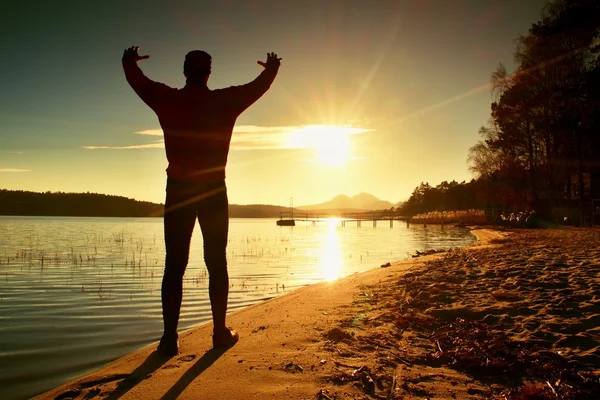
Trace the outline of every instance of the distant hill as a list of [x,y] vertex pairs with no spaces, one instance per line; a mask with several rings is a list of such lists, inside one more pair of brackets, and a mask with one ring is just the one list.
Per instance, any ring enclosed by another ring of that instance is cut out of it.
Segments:
[[274,205],[241,205],[229,204],[229,214],[231,218],[279,218],[282,211],[289,211],[289,207],[278,206]]
[[38,192],[20,191],[0,190],[0,215],[43,216],[80,216],[103,217],[140,217],[163,216],[163,205],[150,202],[140,201],[120,196],[91,193]]
[[344,195],[338,195],[328,202],[312,205],[296,207],[300,210],[305,211],[320,211],[332,213],[339,212],[355,212],[388,209],[394,206],[394,204],[388,201],[382,200],[370,194],[364,192],[351,197]]
[[[163,217],[163,204],[137,200],[121,196],[92,193],[38,192],[22,191],[16,191],[0,189],[0,215],[43,216],[79,216],[102,217]],[[335,214],[366,211],[370,210],[387,209],[395,205],[389,202],[381,200],[367,193],[361,193],[352,197],[340,195],[325,203],[294,208],[294,212],[308,211],[329,214]],[[288,207],[272,205],[257,204],[251,205],[241,205],[229,204],[230,218],[279,218],[282,211],[290,211]]]
[[[73,216],[106,217],[163,217],[163,204],[136,200],[120,196],[91,193],[39,192],[21,191],[16,191],[0,189],[0,215],[39,216]],[[279,218],[281,211],[289,211],[288,207],[269,205],[239,205],[229,204],[230,218]]]

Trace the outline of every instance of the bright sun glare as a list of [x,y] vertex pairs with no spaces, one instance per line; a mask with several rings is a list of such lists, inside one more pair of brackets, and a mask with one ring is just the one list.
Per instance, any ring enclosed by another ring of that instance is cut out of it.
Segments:
[[350,155],[350,142],[349,137],[354,134],[360,133],[365,131],[365,129],[330,125],[309,125],[291,132],[288,141],[288,147],[295,148],[302,148],[311,149],[314,153],[314,160],[325,166],[344,166]]

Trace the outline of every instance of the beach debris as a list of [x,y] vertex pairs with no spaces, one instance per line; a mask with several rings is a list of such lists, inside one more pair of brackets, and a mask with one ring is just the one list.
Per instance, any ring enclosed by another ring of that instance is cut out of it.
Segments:
[[263,330],[267,329],[267,326],[259,326],[259,327],[253,330],[252,333],[256,333]]
[[337,343],[338,342],[352,339],[352,335],[349,333],[341,329],[336,327],[327,332],[325,336],[327,340]]
[[328,360],[322,359],[319,361],[319,363],[321,366],[325,364],[327,361]]
[[428,357],[452,366],[456,369],[466,370],[470,373],[479,375],[502,374],[508,371],[523,368],[524,357],[526,350],[523,343],[511,341],[503,334],[499,332],[493,332],[487,324],[476,321],[468,321],[459,317],[456,321],[444,324],[433,333],[433,339],[437,346],[437,351]]
[[552,385],[549,381],[546,381],[546,383],[550,388],[554,394],[557,398],[559,397],[558,394]]
[[376,379],[367,365],[363,365],[349,373],[345,372],[339,372],[330,378],[330,379],[334,385],[343,385],[351,383],[359,387],[366,393],[371,394],[375,394],[376,384]]
[[341,357],[342,353],[341,350],[331,341],[329,340],[327,340],[324,345],[325,349],[331,351],[332,349],[335,350]]
[[[333,331],[324,347],[331,352],[334,370],[327,381],[344,386],[343,391],[364,390],[357,398],[402,398],[406,396],[432,397],[440,395],[430,374],[421,374],[430,369],[452,370],[459,376],[467,376],[476,383],[466,388],[469,395],[483,398],[512,400],[589,399],[600,398],[600,374],[597,367],[600,354],[596,332],[598,307],[597,303],[598,281],[587,278],[598,275],[598,264],[593,262],[581,263],[585,257],[580,238],[569,238],[569,247],[563,244],[566,235],[555,232],[519,231],[499,241],[493,252],[456,250],[424,262],[422,266],[407,272],[393,284],[378,284],[363,288],[356,295],[355,307],[340,326],[340,332]],[[367,306],[369,315],[377,315],[378,324],[368,325],[369,317],[363,319],[351,340],[340,335],[358,319]],[[377,368],[364,373],[361,365],[351,365],[362,356],[364,361]],[[435,380],[445,381],[454,386],[461,385],[461,380],[449,375]],[[368,393],[369,381],[366,374],[374,381],[376,393]],[[562,266],[550,265],[548,260],[559,260]],[[378,299],[373,303],[365,301],[365,297]],[[564,254],[579,254],[577,259]],[[476,382],[487,382],[482,387]]]
[[391,263],[389,262],[386,263],[381,265],[381,268],[386,268],[391,266]]
[[329,391],[322,389],[317,393],[317,400],[332,400],[334,399],[326,394]]
[[375,384],[370,372],[369,368],[365,365],[364,365],[359,368],[353,371],[352,374],[353,377],[358,378],[362,381],[364,390],[369,393],[373,393],[375,389]]
[[417,250],[416,250],[414,255],[412,255],[412,258],[417,258],[423,256],[431,255],[433,254],[447,252],[453,250],[451,249],[430,249],[422,252]]
[[440,344],[439,340],[436,340],[436,343],[440,353],[443,353],[444,352]]
[[[592,393],[600,393],[600,383],[596,375],[582,364],[570,362],[559,354],[541,349],[535,344],[510,340],[503,332],[493,329],[485,323],[478,321],[468,321],[460,318],[453,322],[443,324],[431,334],[438,349],[421,361],[433,366],[443,364],[460,371],[465,371],[475,377],[481,377],[489,380],[495,377],[512,382],[515,387],[502,393],[509,400],[527,398],[552,399],[593,398]],[[522,386],[522,377],[527,377],[530,381],[544,383],[536,386]]]
[[304,368],[298,364],[291,362],[290,362],[285,365],[285,370],[288,372],[296,372],[296,371],[300,372],[304,372]]
[[402,330],[410,328],[416,330],[425,330],[433,328],[437,323],[436,319],[426,314],[416,313],[405,313],[397,316],[395,322],[397,328]]

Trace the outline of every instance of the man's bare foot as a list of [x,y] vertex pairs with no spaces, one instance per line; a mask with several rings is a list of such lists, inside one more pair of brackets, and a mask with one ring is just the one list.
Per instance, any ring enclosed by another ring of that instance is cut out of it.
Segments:
[[177,335],[173,336],[169,336],[163,335],[157,348],[157,350],[162,356],[167,357],[173,357],[179,353],[179,348],[178,337]]
[[213,348],[220,349],[232,347],[239,339],[239,334],[234,330],[227,328],[223,331],[213,333]]

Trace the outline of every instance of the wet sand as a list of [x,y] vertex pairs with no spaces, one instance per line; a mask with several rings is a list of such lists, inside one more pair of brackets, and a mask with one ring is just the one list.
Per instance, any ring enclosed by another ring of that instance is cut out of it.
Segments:
[[525,398],[523,394],[535,394],[544,398],[584,398],[600,391],[600,229],[500,230],[480,229],[473,231],[480,240],[468,248],[416,258],[335,281],[311,285],[231,314],[227,323],[240,332],[240,342],[226,351],[211,350],[211,325],[200,326],[180,336],[180,354],[170,359],[159,358],[153,345],[124,357],[97,371],[41,395],[39,399],[248,399],[382,399],[441,398],[474,399],[488,398],[509,399]]

